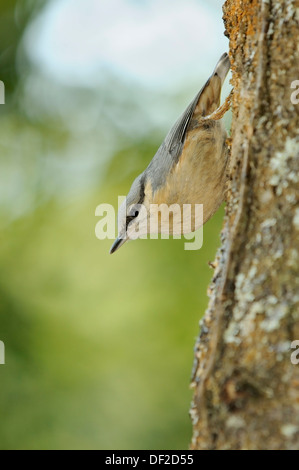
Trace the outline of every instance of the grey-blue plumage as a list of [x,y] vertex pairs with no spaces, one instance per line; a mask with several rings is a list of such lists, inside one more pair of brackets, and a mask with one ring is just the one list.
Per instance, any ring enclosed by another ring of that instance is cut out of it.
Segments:
[[[149,217],[151,205],[164,204],[177,204],[181,206],[185,204],[203,204],[205,213],[204,222],[210,218],[217,209],[223,200],[226,177],[225,173],[227,161],[227,153],[225,143],[227,135],[220,121],[208,117],[220,106],[221,88],[230,68],[230,62],[227,54],[223,54],[209,79],[173,126],[145,171],[134,180],[126,200],[119,212],[119,236],[111,249],[111,253],[115,252],[126,240],[130,239],[130,233],[136,225],[146,221],[142,220],[138,210],[134,211],[134,206],[142,204],[146,209]],[[193,220],[194,229],[198,228]]]

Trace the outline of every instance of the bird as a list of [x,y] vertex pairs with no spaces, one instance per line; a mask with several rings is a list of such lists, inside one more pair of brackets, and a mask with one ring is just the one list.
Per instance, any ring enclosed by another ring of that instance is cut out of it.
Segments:
[[[228,54],[224,52],[210,77],[171,129],[146,169],[135,179],[125,200],[120,207],[118,214],[118,235],[110,250],[111,254],[116,252],[126,241],[133,240],[154,232],[163,234],[163,220],[159,219],[158,225],[153,229],[149,221],[152,211],[152,206],[157,211],[161,205],[172,206],[182,209],[184,205],[203,204],[203,215],[200,226],[209,220],[223,202],[227,180],[227,166],[228,158],[227,133],[220,119],[228,108],[228,104],[220,109],[221,90],[226,77],[230,69],[230,60]],[[166,232],[171,234],[184,232],[181,218],[178,224],[173,223],[173,229],[167,228]],[[196,231],[199,227],[193,212],[191,219],[190,232]],[[169,212],[170,218],[176,216]]]

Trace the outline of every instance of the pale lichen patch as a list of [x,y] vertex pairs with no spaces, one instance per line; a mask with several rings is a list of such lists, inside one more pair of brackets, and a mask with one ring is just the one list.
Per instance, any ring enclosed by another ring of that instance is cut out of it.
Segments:
[[281,432],[285,437],[290,438],[294,436],[298,431],[299,433],[299,427],[295,425],[291,424],[286,424],[281,427]]
[[254,302],[250,308],[248,313],[244,318],[240,326],[240,335],[244,337],[247,337],[255,330],[256,326],[255,319],[257,314],[264,314],[265,308],[263,302],[259,301],[255,302]]
[[279,353],[284,353],[290,351],[291,343],[291,341],[282,341],[278,343],[276,347],[276,351]]
[[239,331],[239,326],[236,322],[232,321],[231,322],[228,327],[224,334],[224,339],[225,343],[230,344],[237,344],[237,345],[241,343],[241,341],[238,337]]
[[226,422],[226,426],[229,428],[233,428],[238,429],[243,428],[247,425],[246,424],[245,420],[241,417],[233,415],[229,417]]
[[261,228],[263,229],[268,228],[270,228],[276,225],[277,222],[276,219],[272,218],[273,219],[267,219],[261,224]]
[[293,224],[295,228],[295,229],[299,231],[299,209],[298,207],[295,211],[295,214],[293,220]]
[[264,205],[270,203],[273,197],[273,192],[270,190],[264,190],[266,191],[261,191],[261,193],[259,197],[261,204]]
[[281,195],[284,189],[288,187],[290,181],[294,182],[298,182],[298,177],[294,171],[290,171],[288,161],[298,155],[299,149],[299,143],[297,138],[287,137],[284,149],[275,153],[275,155],[271,158],[270,163],[270,167],[274,173],[270,179],[270,185],[275,186],[278,195]]
[[274,25],[272,21],[269,26],[268,33],[267,32],[268,36],[271,36],[274,32]]
[[294,248],[293,248],[289,250],[289,256],[287,261],[287,265],[292,268],[297,268],[299,261],[299,255],[298,251]]
[[295,204],[297,202],[297,198],[295,193],[290,193],[286,195],[286,199],[288,203],[289,202],[291,204]]
[[288,306],[284,304],[280,304],[275,307],[268,310],[267,308],[266,313],[266,317],[261,323],[261,327],[264,331],[269,332],[271,332],[279,328],[281,324],[281,320],[286,316],[289,310]]

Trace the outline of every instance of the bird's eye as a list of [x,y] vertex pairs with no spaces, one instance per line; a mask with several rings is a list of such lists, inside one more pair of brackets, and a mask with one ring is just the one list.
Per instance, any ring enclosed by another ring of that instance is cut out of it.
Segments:
[[127,215],[127,219],[132,220],[137,217],[138,217],[139,213],[139,210],[135,209],[135,212],[133,208],[130,212],[129,210],[129,215]]
[[134,211],[136,212],[132,211],[130,216],[129,214],[126,218],[126,225],[128,228],[128,226],[134,219],[138,217],[139,213],[139,211],[137,210]]

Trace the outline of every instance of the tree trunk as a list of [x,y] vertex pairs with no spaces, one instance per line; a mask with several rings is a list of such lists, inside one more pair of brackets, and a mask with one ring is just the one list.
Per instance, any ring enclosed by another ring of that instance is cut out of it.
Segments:
[[201,326],[201,332],[195,351],[195,364],[193,381],[194,395],[191,412],[193,431],[192,449],[299,449],[299,365],[291,362],[292,342],[299,339],[299,107],[294,88],[294,81],[299,80],[299,0],[226,0],[224,7],[224,20],[227,34],[230,40],[230,53],[233,75],[232,84],[234,88],[232,138],[230,169],[230,186],[227,198],[227,211],[221,246],[216,261],[215,273],[210,289],[210,303]]

